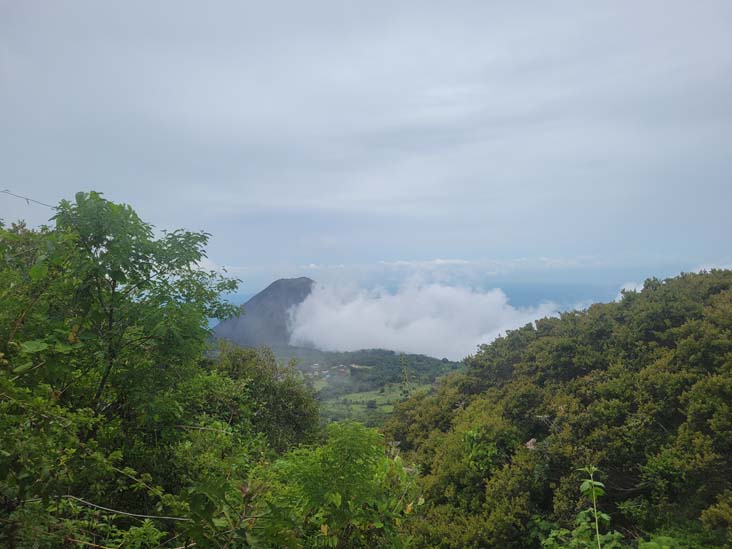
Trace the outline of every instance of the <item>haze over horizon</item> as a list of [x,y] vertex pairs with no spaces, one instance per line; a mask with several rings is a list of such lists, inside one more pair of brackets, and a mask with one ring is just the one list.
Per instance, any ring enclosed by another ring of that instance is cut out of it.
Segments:
[[[127,202],[160,230],[181,227],[211,232],[210,264],[244,280],[241,294],[254,294],[275,278],[304,275],[325,283],[395,291],[413,277],[451,287],[472,288],[485,293],[500,286],[518,305],[611,298],[621,285],[707,267],[732,265],[730,248],[732,188],[732,4],[723,1],[537,5],[526,11],[511,3],[389,3],[274,2],[261,5],[217,1],[215,10],[193,2],[127,2],[115,5],[86,1],[56,3],[0,1],[0,171],[5,189],[49,203],[95,188],[114,201]],[[0,194],[0,218],[40,224],[49,218],[47,210]]]

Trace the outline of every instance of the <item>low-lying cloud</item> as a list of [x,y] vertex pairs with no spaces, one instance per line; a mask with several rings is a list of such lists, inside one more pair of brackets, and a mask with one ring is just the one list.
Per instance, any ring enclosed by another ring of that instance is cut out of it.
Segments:
[[616,302],[622,300],[624,292],[639,292],[643,290],[644,286],[644,282],[626,282],[621,286],[615,299]]
[[458,360],[474,352],[479,344],[490,342],[507,330],[519,327],[539,318],[557,313],[556,305],[550,303],[528,308],[518,308],[511,305],[505,293],[499,289],[483,291],[434,283],[425,284],[412,280],[403,285],[395,294],[382,289],[367,290],[318,285],[304,302],[291,313],[291,344],[311,345],[324,350],[348,351],[369,348],[384,348]]

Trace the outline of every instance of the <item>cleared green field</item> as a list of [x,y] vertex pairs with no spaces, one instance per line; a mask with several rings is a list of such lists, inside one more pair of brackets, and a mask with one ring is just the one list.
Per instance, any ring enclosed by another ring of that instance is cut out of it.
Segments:
[[327,381],[323,379],[319,379],[311,383],[315,391],[318,391],[324,388],[328,385]]
[[[403,400],[401,384],[388,384],[382,389],[369,391],[349,393],[330,400],[321,401],[321,412],[326,421],[340,421],[348,419],[362,422],[368,425],[380,425],[394,409],[394,405]],[[429,391],[432,385],[415,385],[410,388],[411,395],[418,391]]]

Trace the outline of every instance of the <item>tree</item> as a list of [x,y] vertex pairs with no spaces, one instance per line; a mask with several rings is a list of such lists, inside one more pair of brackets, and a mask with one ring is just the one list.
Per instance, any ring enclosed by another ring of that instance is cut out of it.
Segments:
[[328,440],[320,447],[294,450],[282,458],[265,474],[270,486],[270,493],[267,499],[267,520],[263,522],[260,543],[265,547],[284,547],[298,540],[298,546],[319,546],[345,548],[372,547],[404,547],[409,542],[402,534],[402,526],[424,501],[417,493],[414,472],[405,467],[400,457],[386,448],[381,434],[358,423],[333,423],[328,426]]
[[77,320],[75,338],[81,339],[91,331],[99,348],[96,385],[91,402],[93,409],[99,410],[105,402],[104,396],[111,376],[115,374],[120,382],[125,383],[125,374],[135,374],[131,358],[143,352],[152,364],[163,365],[197,358],[204,347],[208,333],[207,322],[208,317],[222,318],[234,313],[235,309],[221,300],[220,295],[237,289],[237,281],[224,278],[216,273],[203,271],[198,266],[204,256],[209,234],[182,231],[164,232],[162,238],[155,238],[152,227],[140,219],[130,206],[108,202],[99,193],[78,193],[74,203],[62,201],[54,218],[59,232],[68,236],[69,247],[67,259],[68,268],[74,275],[69,313],[76,313]]
[[[95,192],[77,194],[75,202],[61,201],[54,217],[55,226],[30,230],[22,223],[0,228],[0,406],[2,412],[0,466],[0,520],[4,521],[5,540],[11,547],[18,542],[18,535],[40,535],[32,529],[64,514],[59,509],[74,507],[77,516],[85,507],[69,497],[102,500],[110,506],[151,505],[163,492],[135,470],[153,470],[173,446],[159,444],[165,419],[172,422],[183,411],[179,403],[164,400],[163,395],[178,381],[195,375],[208,337],[208,318],[230,315],[235,309],[220,298],[222,293],[235,289],[238,282],[198,268],[209,235],[185,231],[164,232],[160,237],[126,205],[114,204]],[[65,522],[56,519],[52,536],[62,536]],[[51,502],[56,502],[55,514],[48,515]]]

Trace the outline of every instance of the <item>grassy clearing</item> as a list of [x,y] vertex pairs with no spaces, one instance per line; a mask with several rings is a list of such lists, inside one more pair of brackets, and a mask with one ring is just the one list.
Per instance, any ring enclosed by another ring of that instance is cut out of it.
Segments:
[[[367,425],[380,425],[394,409],[394,405],[403,400],[400,384],[387,384],[383,389],[360,392],[348,393],[332,399],[321,401],[321,414],[328,421],[339,421],[350,419],[362,422]],[[411,388],[411,393],[430,390],[433,385],[428,384],[424,385],[416,385]]]
[[324,388],[328,385],[328,381],[324,379],[319,379],[312,382],[312,385],[315,391],[319,391]]

